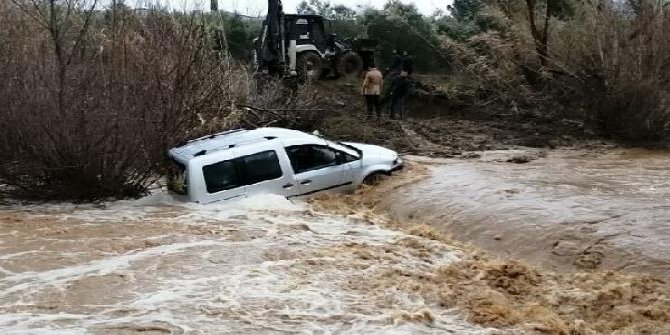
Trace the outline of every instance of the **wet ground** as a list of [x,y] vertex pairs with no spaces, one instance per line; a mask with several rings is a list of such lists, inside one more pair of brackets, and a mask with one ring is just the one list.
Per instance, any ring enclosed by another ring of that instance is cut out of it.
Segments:
[[254,198],[230,204],[201,206],[176,203],[159,194],[146,199],[113,203],[106,207],[61,205],[49,205],[4,209],[0,216],[0,334],[373,334],[488,334],[489,330],[464,321],[463,313],[426,302],[420,295],[404,293],[392,288],[369,289],[365,284],[367,280],[390,268],[430,272],[436,267],[457,261],[463,252],[439,242],[386,229],[353,216],[345,217],[314,212],[309,206],[274,196]]
[[648,273],[670,280],[670,152],[622,149],[597,152],[582,150],[558,150],[545,152],[536,150],[520,150],[484,152],[469,159],[424,160],[432,166],[430,177],[410,187],[399,189],[381,203],[397,217],[429,223],[460,240],[468,241],[497,255],[525,260],[545,268],[559,270],[611,269]]
[[[359,94],[359,82],[337,82],[324,82],[316,86],[314,95],[319,97],[319,106],[328,112],[320,116],[319,121],[307,123],[305,130],[318,130],[327,137],[345,141],[379,144],[405,154],[435,157],[456,157],[471,151],[483,151],[528,148],[557,148],[561,147],[590,148],[595,147],[600,148],[607,144],[597,130],[587,123],[544,111],[518,110],[514,108],[503,110],[492,108],[495,104],[473,108],[472,101],[463,106],[454,102],[445,91],[416,91],[407,99],[406,112],[402,121],[389,119],[388,104],[383,109],[381,118],[366,119],[364,101]],[[445,78],[426,76],[420,76],[420,80],[426,84],[444,82]]]

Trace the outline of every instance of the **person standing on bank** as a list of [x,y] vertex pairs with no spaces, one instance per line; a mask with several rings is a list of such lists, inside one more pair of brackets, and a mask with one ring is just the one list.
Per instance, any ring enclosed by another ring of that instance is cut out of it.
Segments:
[[373,110],[375,111],[377,116],[381,117],[380,95],[381,95],[383,84],[383,76],[381,72],[376,68],[374,64],[371,64],[365,76],[362,87],[362,93],[365,98],[367,109],[367,117],[369,118],[373,116]]
[[402,63],[402,71],[408,72],[407,73],[410,77],[413,73],[413,68],[414,66],[412,57],[409,54],[407,50],[403,50]]
[[403,64],[403,57],[394,49],[392,52],[392,62],[390,66],[386,69],[385,73],[385,77],[390,77],[388,78],[393,79],[399,75],[402,70]]
[[402,71],[399,77],[394,80],[391,85],[391,105],[390,118],[392,119],[396,118],[396,114],[399,119],[403,119],[404,115],[404,108],[406,97],[409,92],[410,87],[410,83],[407,71]]

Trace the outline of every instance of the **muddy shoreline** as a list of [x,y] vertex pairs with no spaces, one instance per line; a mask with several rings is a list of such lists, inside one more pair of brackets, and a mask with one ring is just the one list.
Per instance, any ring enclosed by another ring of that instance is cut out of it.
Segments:
[[670,159],[668,153],[642,150],[618,150],[602,152],[583,150],[538,151],[534,150],[509,150],[477,154],[473,160],[413,158],[429,165],[430,175],[419,182],[398,189],[381,199],[379,206],[397,220],[408,220],[426,223],[458,240],[471,243],[504,259],[519,259],[542,268],[554,271],[612,270],[648,274],[670,280],[670,208],[662,201],[670,198]]

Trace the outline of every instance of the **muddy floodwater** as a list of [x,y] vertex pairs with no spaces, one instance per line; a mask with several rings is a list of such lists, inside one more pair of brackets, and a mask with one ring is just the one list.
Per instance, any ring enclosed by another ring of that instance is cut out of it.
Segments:
[[[4,209],[0,214],[0,333],[5,334],[403,334],[487,334],[491,330],[465,322],[462,313],[428,304],[419,296],[388,290],[362,290],[358,286],[390,266],[425,272],[459,259],[460,252],[438,242],[385,229],[356,218],[315,213],[306,204],[293,203],[279,196],[263,196],[229,204],[204,206],[179,204],[159,194],[143,200],[112,203],[106,207],[61,205],[49,205]],[[430,252],[420,253],[406,246],[410,240],[430,247]]]
[[399,189],[383,201],[384,207],[401,219],[411,219],[431,224],[461,240],[469,241],[498,255],[522,259],[545,268],[560,270],[609,269],[647,273],[670,279],[670,152],[638,150],[613,150],[601,152],[558,150],[546,152],[513,151],[483,152],[480,157],[470,159],[422,160],[431,166],[429,177],[412,186]]
[[[643,328],[651,335],[668,328],[667,289],[659,281],[601,274],[573,277],[542,276],[518,263],[496,263],[482,258],[470,248],[427,232],[398,229],[374,220],[385,215],[355,207],[340,215],[324,212],[327,207],[291,201],[279,196],[261,196],[230,203],[203,205],[178,203],[161,191],[144,199],[96,205],[49,204],[0,208],[0,334],[523,334],[516,329],[552,329],[557,334],[636,334]],[[381,195],[381,205],[412,229],[424,223],[491,251],[491,255],[522,259],[557,272],[612,268],[670,278],[670,160],[667,153],[624,150],[603,152],[557,150],[546,153],[535,151],[486,152],[470,159],[443,159],[413,158],[428,167],[427,176],[418,182],[406,182],[427,171],[410,169],[383,186],[350,197],[357,204]],[[597,333],[565,330],[582,328],[586,316]],[[339,198],[321,200],[339,207]]]

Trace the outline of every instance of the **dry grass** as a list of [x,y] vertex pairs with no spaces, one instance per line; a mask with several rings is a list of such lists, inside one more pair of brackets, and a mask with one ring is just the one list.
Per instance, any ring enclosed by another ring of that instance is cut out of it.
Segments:
[[111,196],[140,196],[154,181],[166,148],[198,125],[198,113],[243,93],[225,86],[228,74],[234,78],[244,72],[210,52],[207,34],[203,33],[196,16],[178,17],[161,12],[151,12],[141,17],[124,8],[112,8],[103,13],[92,11],[85,1],[64,1],[51,8],[48,2],[39,2],[36,7],[27,1],[13,3],[3,2],[0,6],[0,82],[0,102],[5,108],[0,118],[0,181],[12,195],[43,199],[99,199]]

